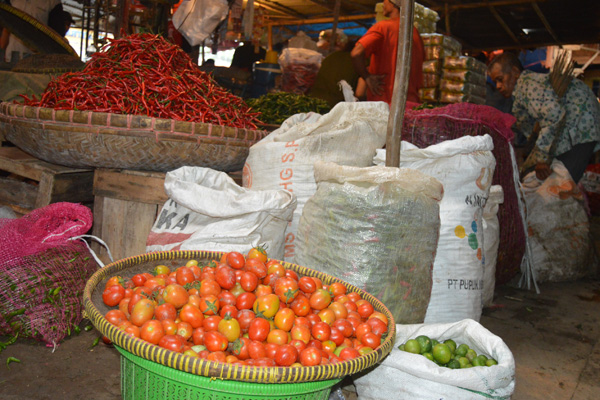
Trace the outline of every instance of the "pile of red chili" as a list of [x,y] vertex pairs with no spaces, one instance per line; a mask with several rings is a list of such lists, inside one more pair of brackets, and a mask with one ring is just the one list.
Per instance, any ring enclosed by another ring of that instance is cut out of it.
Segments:
[[26,105],[59,109],[142,115],[153,117],[214,124],[241,128],[256,129],[259,113],[253,112],[243,100],[216,84],[212,77],[204,72],[178,47],[158,35],[143,33],[112,40],[99,52],[95,53],[82,71],[64,74],[51,81],[39,100],[24,97]]

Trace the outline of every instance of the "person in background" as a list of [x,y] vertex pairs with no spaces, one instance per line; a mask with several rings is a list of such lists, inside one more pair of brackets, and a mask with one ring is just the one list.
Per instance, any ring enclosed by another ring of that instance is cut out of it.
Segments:
[[600,105],[597,98],[586,84],[577,79],[573,79],[563,97],[559,99],[549,80],[549,75],[525,70],[515,54],[505,52],[491,60],[487,71],[496,85],[498,91],[506,98],[513,96],[513,104],[511,112],[517,120],[517,126],[526,137],[531,137],[537,121],[541,130],[533,148],[524,165],[532,165],[538,179],[544,180],[551,174],[550,163],[552,158],[556,158],[564,164],[575,182],[579,181],[595,151],[599,149],[600,133]]
[[[396,67],[400,14],[400,0],[383,0],[383,14],[391,19],[381,21],[372,26],[363,37],[359,39],[351,53],[353,64],[360,76],[366,83],[368,101],[383,101],[391,103]],[[424,44],[416,28],[413,27],[413,38],[409,82],[407,93],[407,101],[420,103],[419,90],[423,83],[422,65],[424,60]],[[367,68],[367,58],[370,58],[370,63]]]
[[49,17],[48,26],[57,32],[60,36],[65,37],[74,22],[73,18],[69,12],[62,10],[58,8],[55,8],[50,12]]
[[341,80],[345,80],[355,91],[359,76],[352,63],[351,54],[351,50],[354,46],[354,42],[348,42],[348,38],[344,35],[345,41],[340,42],[339,50],[337,50],[328,55],[322,62],[314,84],[308,92],[309,96],[322,99],[328,102],[329,106],[333,107],[338,103],[344,101],[344,96],[338,84]]
[[[11,6],[28,14],[45,25],[49,25],[49,19],[50,13],[54,10],[63,11],[61,0],[11,0],[10,4]],[[17,61],[29,55],[33,54],[33,51],[26,46],[15,36],[10,34],[7,28],[3,28],[0,38],[0,48],[5,49],[5,61],[12,62],[13,51],[17,53],[18,57]]]
[[236,67],[243,70],[248,71],[252,71],[253,63],[264,59],[266,55],[266,50],[259,46],[254,46],[251,41],[245,40],[241,46],[237,47],[234,53],[233,58],[231,63],[231,67]]

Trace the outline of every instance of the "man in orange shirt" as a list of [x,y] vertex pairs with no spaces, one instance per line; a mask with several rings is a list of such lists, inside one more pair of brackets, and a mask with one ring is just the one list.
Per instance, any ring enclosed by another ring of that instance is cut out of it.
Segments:
[[[391,103],[395,75],[399,28],[400,0],[383,0],[383,14],[390,19],[381,21],[372,26],[354,47],[351,54],[354,66],[361,77],[365,80],[367,88],[367,101],[383,101]],[[407,96],[407,101],[420,103],[418,91],[423,82],[422,67],[424,59],[424,47],[423,42],[416,28],[413,27],[413,38],[409,82]],[[367,57],[371,59],[367,69]]]

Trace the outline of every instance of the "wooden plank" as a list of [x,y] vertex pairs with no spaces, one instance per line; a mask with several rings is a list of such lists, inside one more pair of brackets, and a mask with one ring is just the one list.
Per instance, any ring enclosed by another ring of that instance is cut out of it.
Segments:
[[0,178],[0,203],[5,205],[16,206],[30,210],[35,209],[36,199],[39,188],[35,185],[30,184],[18,180],[6,178]]
[[85,169],[73,168],[52,164],[38,159],[24,152],[16,147],[0,147],[0,169],[6,171],[31,179],[38,181],[42,180],[42,173],[47,172],[56,174],[92,171],[92,169]]
[[94,180],[93,191],[95,196],[101,196],[114,199],[118,199],[138,202],[150,204],[163,204],[169,199],[164,190],[164,173],[159,173],[119,170],[96,169],[94,176]]

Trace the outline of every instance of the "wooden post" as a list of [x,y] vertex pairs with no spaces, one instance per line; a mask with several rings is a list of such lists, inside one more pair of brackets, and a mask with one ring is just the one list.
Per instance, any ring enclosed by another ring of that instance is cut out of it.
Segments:
[[327,54],[331,54],[335,49],[337,40],[337,28],[339,17],[340,12],[341,0],[337,0],[335,1],[334,12],[334,16],[331,35],[330,38],[329,48],[327,52]]
[[386,166],[391,167],[399,167],[400,163],[400,154],[401,136],[409,79],[411,59],[414,12],[414,0],[401,0],[400,17],[396,67],[393,92],[387,128],[386,155]]

